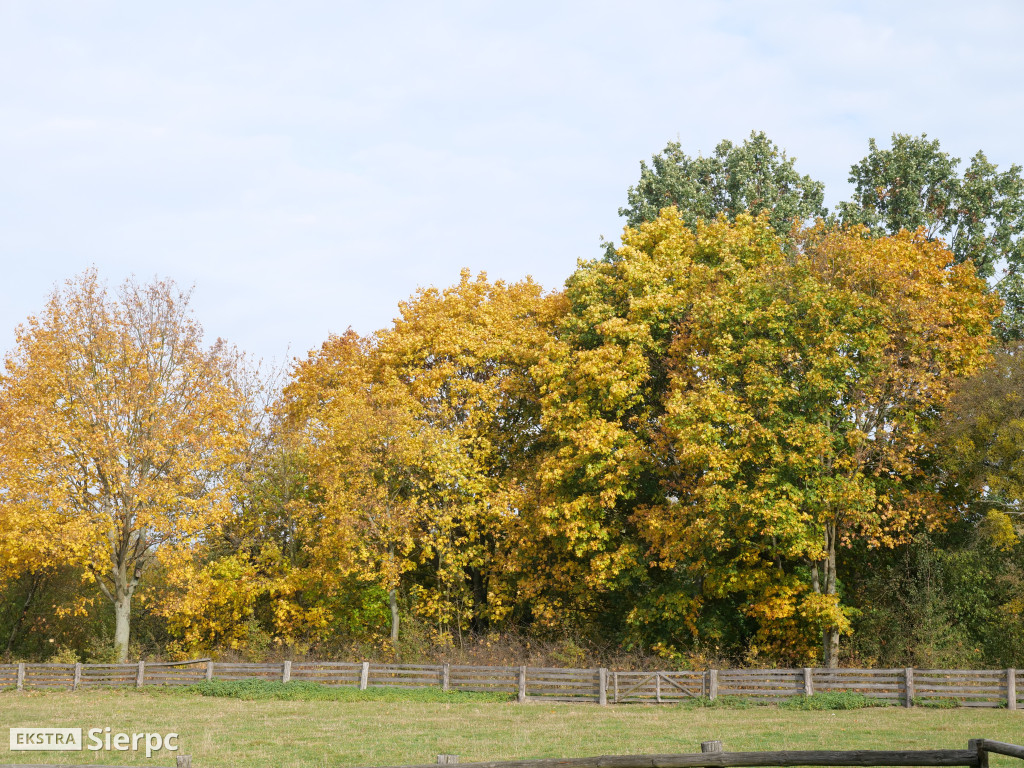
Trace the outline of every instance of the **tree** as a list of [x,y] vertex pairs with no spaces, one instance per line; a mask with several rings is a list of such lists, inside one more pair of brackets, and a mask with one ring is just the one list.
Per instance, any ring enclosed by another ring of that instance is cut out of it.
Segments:
[[[283,398],[283,409],[296,432],[295,442],[307,463],[311,492],[303,513],[313,531],[311,549],[334,574],[351,574],[387,589],[392,612],[392,643],[398,646],[398,588],[404,584],[413,612],[434,622],[440,639],[508,614],[507,575],[503,566],[522,486],[531,482],[531,458],[537,453],[539,410],[537,389],[529,370],[547,339],[546,324],[558,305],[529,280],[510,285],[463,273],[458,284],[443,290],[426,288],[404,303],[393,326],[365,339],[351,333],[332,339],[297,367]],[[324,584],[335,577],[323,574]]]
[[835,231],[819,228],[808,233],[797,256],[789,259],[769,250],[756,259],[723,259],[714,269],[721,276],[694,296],[671,351],[673,373],[665,427],[677,463],[670,476],[677,503],[652,508],[643,523],[656,550],[665,560],[706,571],[705,590],[741,590],[750,595],[748,611],[761,622],[763,633],[794,646],[797,638],[778,631],[788,623],[817,625],[823,632],[825,666],[838,665],[839,636],[849,628],[838,587],[840,549],[856,540],[891,547],[921,526],[934,527],[947,515],[927,473],[927,427],[936,420],[954,382],[980,366],[989,342],[987,326],[998,308],[970,265],[954,266],[943,246],[908,234],[872,240],[862,231]]
[[766,210],[772,229],[781,234],[787,234],[795,221],[811,221],[827,214],[823,204],[823,184],[797,172],[794,166],[795,158],[789,158],[762,132],[751,132],[750,137],[738,146],[727,140],[720,141],[712,156],[691,158],[684,153],[679,142],[669,142],[661,154],[652,156],[651,167],[641,161],[641,177],[638,184],[628,189],[628,206],[619,209],[619,215],[625,217],[630,228],[655,219],[664,207],[675,206],[687,227],[693,228],[699,220],[711,220],[722,213],[731,221],[744,211],[756,215]]
[[1013,544],[1018,539],[1012,519],[1024,515],[1024,383],[1024,343],[1016,342],[997,349],[990,364],[957,387],[949,407],[945,412],[937,438],[942,467],[947,471],[947,484],[958,500],[977,505],[987,514],[984,523],[997,538]]
[[221,340],[204,348],[201,328],[188,310],[189,294],[168,281],[141,285],[128,279],[112,297],[94,271],[87,271],[53,292],[43,313],[16,329],[16,347],[6,358],[0,386],[0,476],[4,477],[0,516],[9,535],[4,540],[7,559],[18,557],[18,542],[35,542],[50,560],[81,565],[114,607],[116,656],[123,662],[128,652],[132,598],[147,568],[160,553],[197,544],[229,512],[232,504],[232,470],[245,441],[249,405],[237,384],[238,354]]
[[550,338],[550,327],[564,307],[558,295],[545,296],[540,286],[528,279],[512,284],[488,281],[483,273],[474,278],[464,269],[457,284],[445,289],[424,288],[402,305],[392,328],[379,332],[376,353],[379,363],[401,381],[419,405],[421,418],[445,435],[462,459],[457,486],[434,485],[431,519],[423,533],[422,574],[416,583],[419,613],[435,621],[439,633],[450,637],[468,626],[479,630],[493,620],[502,620],[519,601],[515,600],[514,569],[509,567],[510,551],[518,547],[517,514],[534,482],[537,457],[541,453],[540,392],[531,371]]
[[1006,304],[998,328],[1003,338],[1020,338],[1024,330],[1024,204],[1024,178],[1021,166],[1015,164],[1001,172],[979,150],[962,174],[957,170],[961,160],[942,151],[938,140],[893,133],[891,149],[880,149],[874,139],[869,140],[869,155],[851,167],[849,181],[855,185],[853,200],[839,204],[838,213],[846,224],[865,224],[874,234],[895,234],[902,230],[913,232],[922,226],[927,237],[945,242],[957,263],[972,260],[981,278],[996,278],[996,289]]
[[[682,215],[669,208],[657,220],[626,231],[616,257],[582,265],[566,285],[570,308],[540,366],[546,426],[557,443],[543,468],[546,508],[535,531],[555,552],[544,572],[566,563],[560,588],[619,589],[648,563],[647,588],[629,612],[634,625],[699,633],[704,610],[713,602],[729,601],[742,616],[760,625],[760,642],[805,659],[802,640],[811,628],[824,631],[826,661],[833,665],[845,615],[838,596],[838,550],[857,537],[879,547],[896,541],[916,524],[935,523],[938,513],[923,478],[923,428],[938,412],[955,377],[969,373],[983,357],[995,304],[970,266],[954,267],[944,247],[907,235],[873,241],[862,233],[814,229],[789,251],[765,215],[700,223],[690,231]],[[661,648],[668,651],[673,641],[661,634]]]
[[403,575],[415,567],[422,527],[429,514],[434,486],[451,482],[449,475],[458,475],[460,458],[444,435],[420,417],[420,406],[393,372],[378,365],[372,339],[363,339],[351,332],[331,338],[296,367],[281,403],[308,465],[310,500],[299,508],[310,545],[310,568],[329,590],[351,576],[381,587],[388,595],[391,620],[390,640],[397,653],[400,621],[398,593]]

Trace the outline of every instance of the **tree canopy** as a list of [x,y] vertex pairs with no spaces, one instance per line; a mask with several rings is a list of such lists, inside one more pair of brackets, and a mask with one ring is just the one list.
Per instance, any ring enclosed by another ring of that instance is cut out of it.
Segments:
[[128,650],[131,600],[147,568],[160,553],[197,543],[232,507],[233,470],[245,444],[249,405],[238,385],[236,352],[220,342],[204,348],[201,329],[188,310],[189,295],[167,281],[141,285],[130,279],[112,297],[95,272],[89,270],[54,292],[42,313],[17,329],[15,350],[7,356],[0,384],[0,471],[5,489],[0,501],[6,538],[31,543],[44,562],[70,562],[81,566],[115,608],[117,657],[123,660]]
[[962,172],[958,170],[961,160],[943,151],[938,140],[893,133],[890,149],[883,149],[871,138],[868,156],[852,166],[849,181],[855,185],[854,197],[837,208],[841,220],[848,224],[864,224],[875,233],[886,234],[923,229],[927,238],[945,241],[956,262],[972,261],[981,277],[995,280],[996,289],[1006,304],[998,329],[1005,338],[1019,338],[1024,330],[1024,224],[1024,178],[1021,166],[1014,164],[1002,172],[979,150]]
[[675,206],[687,227],[694,227],[698,220],[711,220],[721,213],[731,220],[742,213],[759,214],[766,211],[771,227],[778,233],[787,233],[795,221],[810,221],[826,215],[823,184],[797,172],[794,158],[790,158],[762,132],[752,132],[749,138],[738,145],[729,140],[720,141],[711,156],[691,158],[683,151],[680,142],[669,142],[660,154],[652,156],[650,167],[642,160],[640,181],[628,189],[628,206],[618,210],[631,227],[656,219],[663,207]]

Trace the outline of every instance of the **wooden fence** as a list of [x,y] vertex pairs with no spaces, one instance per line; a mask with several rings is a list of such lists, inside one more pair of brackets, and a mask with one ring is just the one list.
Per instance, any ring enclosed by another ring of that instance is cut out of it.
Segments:
[[[971,739],[966,750],[848,750],[844,751],[800,750],[753,752],[725,752],[720,741],[702,741],[700,753],[618,755],[575,758],[534,759],[467,763],[460,764],[458,754],[438,754],[436,765],[458,765],[462,768],[721,768],[807,766],[961,766],[967,768],[989,768],[989,753],[1024,759],[1024,747],[994,740]],[[0,764],[0,768],[66,768],[56,764]],[[175,768],[192,768],[191,755],[177,755]],[[399,768],[436,768],[435,763],[396,767]],[[80,765],[76,768],[108,768],[101,765]]]
[[[462,768],[726,768],[788,766],[961,766],[967,768],[989,768],[989,754],[993,753],[1024,759],[1024,747],[994,740],[970,739],[967,750],[862,750],[828,751],[824,750],[757,752],[724,752],[720,741],[702,741],[700,753],[617,755],[576,758],[533,759],[466,763],[459,763],[459,755],[439,754],[436,763],[396,767],[401,768],[434,768],[441,765],[458,765]],[[67,768],[57,764],[0,764],[0,768]],[[191,755],[177,755],[175,768],[192,768]],[[109,768],[102,765],[88,764],[76,768]]]
[[[970,739],[967,749],[921,750],[797,750],[754,752],[725,752],[720,741],[702,741],[700,753],[629,755],[459,763],[458,755],[437,755],[437,765],[459,764],[461,768],[723,768],[793,766],[965,766],[969,768],[989,768],[989,753],[999,754],[1024,759],[1024,747],[994,740]],[[432,763],[395,768],[436,768]]]
[[1014,669],[986,670],[888,669],[732,669],[697,671],[618,671],[603,669],[393,664],[307,661],[257,664],[200,660],[185,662],[140,662],[129,664],[39,664],[25,663],[0,665],[0,688],[80,688],[98,686],[188,685],[204,680],[305,680],[333,686],[422,688],[437,687],[447,690],[500,692],[516,695],[519,701],[538,700],[614,704],[637,703],[674,703],[693,698],[715,699],[721,696],[741,696],[757,702],[776,702],[789,697],[835,691],[850,691],[908,706],[946,700],[972,707],[1003,707],[1013,710],[1024,704],[1024,674]]

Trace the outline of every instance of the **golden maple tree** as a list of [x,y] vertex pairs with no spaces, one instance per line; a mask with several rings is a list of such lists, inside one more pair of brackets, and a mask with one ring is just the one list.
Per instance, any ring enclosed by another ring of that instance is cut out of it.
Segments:
[[16,561],[25,551],[40,561],[64,561],[80,566],[115,608],[115,655],[123,662],[128,652],[132,598],[148,566],[159,556],[194,545],[229,513],[232,503],[232,472],[245,445],[250,405],[237,374],[240,362],[237,352],[220,340],[206,348],[201,329],[189,310],[189,294],[167,281],[142,285],[128,279],[113,296],[92,269],[54,290],[43,312],[17,328],[15,349],[7,355],[0,385],[0,474],[4,479],[0,505],[5,563]]
[[591,613],[616,595],[637,595],[626,617],[669,654],[681,634],[703,641],[702,627],[717,633],[723,615],[733,628],[750,619],[760,628],[754,642],[780,656],[806,660],[816,655],[814,633],[823,638],[825,663],[836,664],[839,636],[849,625],[837,591],[838,551],[856,539],[870,546],[891,546],[918,526],[939,524],[943,503],[928,487],[926,429],[940,411],[953,383],[984,360],[998,304],[969,265],[955,265],[947,249],[916,234],[873,239],[864,232],[816,228],[788,245],[762,217],[701,222],[691,231],[672,208],[657,219],[625,232],[621,249],[604,259],[582,265],[567,283],[568,311],[537,370],[543,391],[544,420],[554,447],[541,465],[542,502],[534,512],[535,593],[544,617]]
[[522,510],[533,501],[537,461],[542,453],[543,436],[540,427],[540,390],[532,372],[551,336],[551,329],[565,307],[560,294],[547,294],[529,278],[515,283],[488,280],[484,273],[474,277],[464,269],[457,284],[444,289],[424,288],[403,304],[392,327],[378,333],[375,354],[380,366],[406,387],[422,418],[451,448],[446,475],[457,481],[433,484],[429,520],[418,541],[421,577],[415,587],[415,610],[449,638],[472,626],[478,630],[507,617],[519,604],[516,549],[533,534],[523,523]]

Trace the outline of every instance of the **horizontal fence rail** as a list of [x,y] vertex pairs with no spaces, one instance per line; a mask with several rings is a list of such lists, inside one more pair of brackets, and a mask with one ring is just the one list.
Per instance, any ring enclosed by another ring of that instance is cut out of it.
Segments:
[[[966,750],[864,750],[830,751],[825,750],[757,752],[723,752],[719,741],[703,742],[701,753],[608,756],[459,763],[458,755],[447,754],[437,755],[437,763],[401,766],[396,768],[434,768],[438,765],[458,764],[463,768],[728,768],[748,766],[917,766],[966,766],[970,768],[987,768],[989,752],[1024,759],[1024,747],[985,739],[971,739]],[[54,764],[0,764],[0,768],[63,768]],[[175,768],[192,768],[191,755],[178,755]],[[106,768],[99,765],[82,765],[77,768]]]
[[[967,766],[971,768],[988,768],[988,756],[990,752],[1024,759],[1024,747],[985,739],[972,739],[964,750],[853,750],[839,751],[817,750],[797,750],[762,752],[724,752],[719,741],[703,742],[701,753],[630,755],[460,763],[460,768],[727,768],[749,766]],[[458,764],[458,755],[438,755],[438,764]],[[436,768],[431,764],[396,767],[401,768]]]
[[438,687],[446,691],[498,692],[516,696],[519,701],[539,700],[607,704],[647,703],[670,704],[690,700],[735,696],[758,702],[778,702],[792,697],[831,692],[852,692],[906,706],[952,703],[968,707],[999,707],[1015,710],[1024,706],[1024,674],[1015,669],[986,670],[896,669],[731,669],[696,671],[627,671],[519,666],[424,665],[310,661],[270,663],[215,662],[209,658],[182,662],[138,662],[127,664],[0,664],[0,688],[39,689],[115,686],[187,685],[209,680],[309,681],[330,686],[419,688]]

